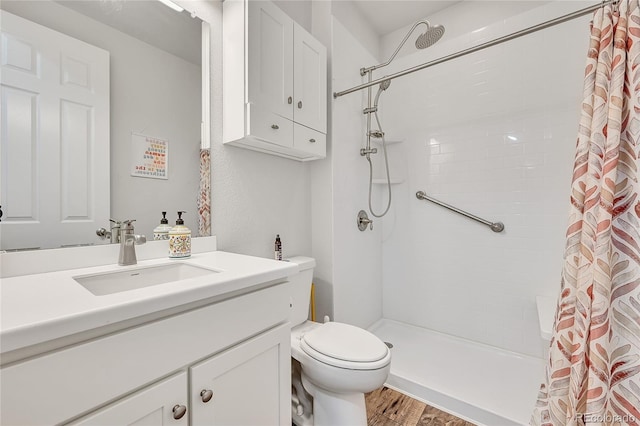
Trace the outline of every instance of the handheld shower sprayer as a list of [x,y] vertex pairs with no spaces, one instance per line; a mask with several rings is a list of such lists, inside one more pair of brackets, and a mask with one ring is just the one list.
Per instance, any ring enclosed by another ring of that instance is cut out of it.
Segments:
[[385,80],[380,83],[379,88],[374,100],[374,107],[377,112],[378,101],[380,96],[382,92],[388,89],[391,83],[391,80]]

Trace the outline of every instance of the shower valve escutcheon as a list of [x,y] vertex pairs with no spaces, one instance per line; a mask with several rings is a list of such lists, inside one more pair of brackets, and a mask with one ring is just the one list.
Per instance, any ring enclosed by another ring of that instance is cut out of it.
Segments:
[[361,231],[365,231],[368,226],[371,231],[373,228],[373,220],[369,219],[367,214],[364,210],[360,210],[357,217],[357,221],[358,229]]

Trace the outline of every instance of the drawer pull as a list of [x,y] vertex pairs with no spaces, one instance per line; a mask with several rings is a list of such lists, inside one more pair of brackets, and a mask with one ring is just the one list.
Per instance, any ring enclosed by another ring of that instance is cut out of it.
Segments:
[[173,412],[173,418],[177,420],[181,419],[186,413],[187,409],[186,406],[182,405],[175,405],[172,410]]
[[313,138],[312,138],[310,139],[309,140],[310,143],[314,143],[317,141]]
[[293,100],[291,96],[289,96],[287,101],[288,101],[289,106],[291,103],[292,105]]
[[213,396],[213,391],[211,390],[205,389],[201,391],[200,395],[202,399],[202,402],[206,403],[210,401],[211,400]]
[[271,127],[272,129],[277,130],[279,129],[279,126],[276,124],[272,124]]
[[299,109],[302,109],[303,104],[302,101],[299,101],[297,106],[298,106]]

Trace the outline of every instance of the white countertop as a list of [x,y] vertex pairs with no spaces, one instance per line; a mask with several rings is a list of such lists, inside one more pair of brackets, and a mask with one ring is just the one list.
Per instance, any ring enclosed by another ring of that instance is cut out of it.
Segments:
[[[264,283],[283,279],[298,272],[298,266],[291,263],[218,251],[194,254],[190,258],[178,260],[165,258],[139,261],[137,265],[129,266],[108,265],[4,278],[0,286],[0,352],[4,353],[139,317],[235,292],[247,290]],[[182,262],[213,269],[219,272],[200,277],[111,294],[96,296],[74,280],[74,276],[120,271],[173,262]]]

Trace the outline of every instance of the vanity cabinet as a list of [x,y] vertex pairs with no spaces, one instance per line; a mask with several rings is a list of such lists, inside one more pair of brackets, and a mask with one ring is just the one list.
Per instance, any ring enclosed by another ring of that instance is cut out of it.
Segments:
[[167,379],[163,380],[117,402],[98,412],[91,414],[72,424],[80,426],[99,425],[126,425],[131,426],[156,425],[161,426],[169,425],[184,426],[188,425],[188,420],[186,403],[187,399],[187,375],[184,371]]
[[223,3],[223,100],[224,104],[223,125],[223,137],[225,143],[302,161],[324,158],[326,154],[327,96],[327,69],[326,48],[274,4],[268,1],[228,0]]
[[[282,386],[283,372],[290,371],[290,327],[288,325],[243,343],[223,353],[203,361],[189,368],[191,380],[191,413],[192,425],[262,425],[266,426],[290,424],[290,419],[285,415],[290,409],[290,399],[288,393],[284,399],[277,390]],[[289,389],[289,378],[285,377],[284,381]]]
[[291,425],[290,404],[290,362],[289,283],[283,282],[253,292],[182,312],[167,312],[165,317],[155,318],[146,323],[63,349],[33,357],[4,366],[0,370],[1,424],[20,425],[67,423],[81,425],[109,424],[118,425]]

